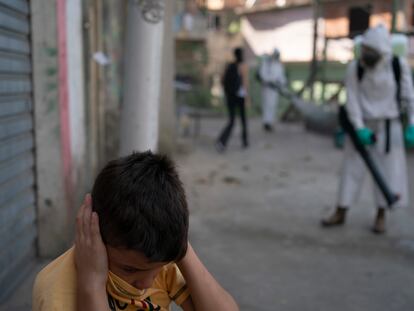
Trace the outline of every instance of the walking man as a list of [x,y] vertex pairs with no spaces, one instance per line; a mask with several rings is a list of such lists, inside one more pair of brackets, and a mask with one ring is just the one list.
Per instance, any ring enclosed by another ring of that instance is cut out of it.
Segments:
[[248,70],[247,66],[244,62],[243,55],[243,50],[240,48],[235,48],[234,53],[235,61],[228,65],[223,76],[222,83],[224,88],[228,113],[228,122],[222,131],[217,140],[215,145],[218,152],[223,152],[226,148],[230,136],[233,128],[237,111],[239,112],[242,126],[242,147],[247,148],[249,144],[248,139],[248,134],[245,102],[248,95]]

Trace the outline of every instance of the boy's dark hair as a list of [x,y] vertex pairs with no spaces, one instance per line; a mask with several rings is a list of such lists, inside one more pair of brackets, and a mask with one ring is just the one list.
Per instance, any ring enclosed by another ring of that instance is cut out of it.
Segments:
[[147,152],[135,153],[109,162],[98,175],[93,186],[92,195],[93,210],[98,213],[101,233],[104,243],[114,247],[140,251],[153,262],[165,262],[181,260],[187,251],[188,223],[188,208],[184,189],[172,162],[168,157]]

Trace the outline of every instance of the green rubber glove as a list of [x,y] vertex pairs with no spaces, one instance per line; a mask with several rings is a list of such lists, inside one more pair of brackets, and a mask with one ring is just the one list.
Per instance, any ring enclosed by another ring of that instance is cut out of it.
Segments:
[[366,127],[357,130],[357,135],[360,142],[364,145],[371,145],[374,143],[373,138],[373,131],[368,128],[364,128]]
[[410,125],[406,128],[404,138],[405,136],[405,141],[407,148],[413,148],[414,146],[414,125]]

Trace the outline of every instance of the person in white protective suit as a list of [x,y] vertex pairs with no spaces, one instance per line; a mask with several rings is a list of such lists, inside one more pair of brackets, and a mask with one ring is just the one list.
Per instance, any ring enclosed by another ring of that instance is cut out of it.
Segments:
[[283,86],[286,82],[285,74],[283,66],[280,61],[280,52],[276,48],[271,56],[265,55],[262,60],[260,65],[259,72],[259,77],[262,84],[261,97],[262,95],[262,118],[264,130],[269,132],[273,130],[273,126],[275,121],[275,116],[277,112],[279,99],[279,95],[277,90],[273,85],[278,84]]
[[[380,25],[365,32],[362,38],[360,59],[352,61],[348,66],[346,76],[347,102],[345,106],[351,122],[356,130],[359,141],[369,150],[390,189],[401,198],[392,207],[409,206],[407,170],[405,147],[414,147],[414,92],[412,82],[411,70],[405,58],[393,57],[390,35],[384,26]],[[322,220],[322,226],[329,227],[345,224],[346,210],[356,202],[367,170],[360,156],[348,140],[345,149],[345,155],[339,185],[337,208],[333,215],[326,219]],[[387,204],[379,188],[375,185],[375,199],[378,210],[372,230],[376,233],[385,233],[385,217]],[[408,120],[404,130],[400,117],[402,102],[406,104]],[[399,70],[399,78],[395,75]],[[376,137],[376,142],[373,141],[372,137]],[[395,62],[399,69],[395,69]]]

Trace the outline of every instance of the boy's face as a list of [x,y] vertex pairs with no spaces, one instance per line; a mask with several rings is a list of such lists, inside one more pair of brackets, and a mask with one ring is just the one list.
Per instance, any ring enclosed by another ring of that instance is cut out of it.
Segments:
[[132,250],[111,247],[107,245],[108,262],[110,271],[134,287],[141,290],[151,287],[156,276],[164,265],[168,264],[168,262],[150,262],[146,256],[140,252]]

